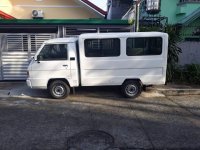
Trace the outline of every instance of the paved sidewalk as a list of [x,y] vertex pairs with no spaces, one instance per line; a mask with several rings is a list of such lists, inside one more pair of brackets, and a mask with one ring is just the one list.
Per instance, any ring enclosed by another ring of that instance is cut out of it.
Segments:
[[17,82],[0,82],[0,97],[33,97],[44,98],[48,98],[48,95],[46,90],[38,90],[29,88],[26,84],[26,82],[19,82],[15,81]]
[[170,84],[158,86],[154,86],[149,88],[150,90],[157,91],[159,93],[161,93],[167,96],[173,96],[188,95],[200,95],[200,86],[196,85],[188,85],[174,84],[168,83]]
[[[25,82],[0,82],[0,97],[24,97],[43,98],[50,98],[50,97],[47,90],[42,90],[32,89],[27,86]],[[177,85],[173,84],[170,84],[166,85],[148,87],[145,91],[142,92],[142,96],[145,97],[157,97],[170,96],[189,95],[200,95],[200,86],[179,85]],[[107,97],[114,96],[121,97],[119,88],[115,87],[112,88],[108,87],[79,87],[81,88],[76,88],[76,95],[86,95],[97,96],[102,96],[102,95]]]

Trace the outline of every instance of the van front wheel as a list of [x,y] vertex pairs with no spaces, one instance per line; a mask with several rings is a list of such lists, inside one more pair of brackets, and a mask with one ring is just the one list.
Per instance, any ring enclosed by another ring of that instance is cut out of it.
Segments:
[[130,81],[126,81],[122,84],[121,91],[122,89],[122,94],[127,98],[135,98],[141,94],[142,88],[141,83],[139,81],[135,80],[128,80]]
[[51,82],[49,87],[48,88],[51,96],[56,99],[61,99],[65,98],[69,95],[70,91],[70,89],[68,85],[64,82],[60,80],[56,80],[52,82]]

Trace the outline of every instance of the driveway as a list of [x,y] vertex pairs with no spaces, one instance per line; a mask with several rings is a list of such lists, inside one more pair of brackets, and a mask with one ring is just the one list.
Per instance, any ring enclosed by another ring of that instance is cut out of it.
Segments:
[[200,149],[200,96],[176,96],[166,97],[162,95],[144,93],[144,94],[134,100],[122,98],[118,93],[118,89],[113,89],[107,88],[102,91],[94,88],[88,89],[79,89],[75,95],[70,95],[67,99],[61,100],[57,100],[49,99],[44,91],[36,91],[43,95],[43,98],[17,97],[19,98],[9,97],[0,98],[0,149],[3,150],[64,150],[119,150],[152,149]]

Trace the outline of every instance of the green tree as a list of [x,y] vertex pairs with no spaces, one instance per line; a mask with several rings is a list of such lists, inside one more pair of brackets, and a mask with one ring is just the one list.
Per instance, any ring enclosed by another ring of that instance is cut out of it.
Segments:
[[180,33],[175,26],[171,25],[168,25],[167,27],[166,25],[165,32],[168,33],[169,37],[168,48],[168,56],[167,73],[167,81],[172,81],[175,75],[175,70],[176,70],[179,59],[179,54],[183,52],[182,51],[181,48],[177,45],[181,40]]

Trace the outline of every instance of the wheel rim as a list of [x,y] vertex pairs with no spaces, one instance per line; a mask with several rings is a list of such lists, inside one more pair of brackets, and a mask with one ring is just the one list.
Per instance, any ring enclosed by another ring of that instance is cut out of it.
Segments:
[[125,90],[128,95],[133,96],[137,94],[138,90],[136,86],[132,84],[128,85],[127,86],[125,89]]
[[65,87],[64,86],[59,84],[60,85],[56,85],[53,90],[53,94],[58,97],[62,97],[65,93]]

